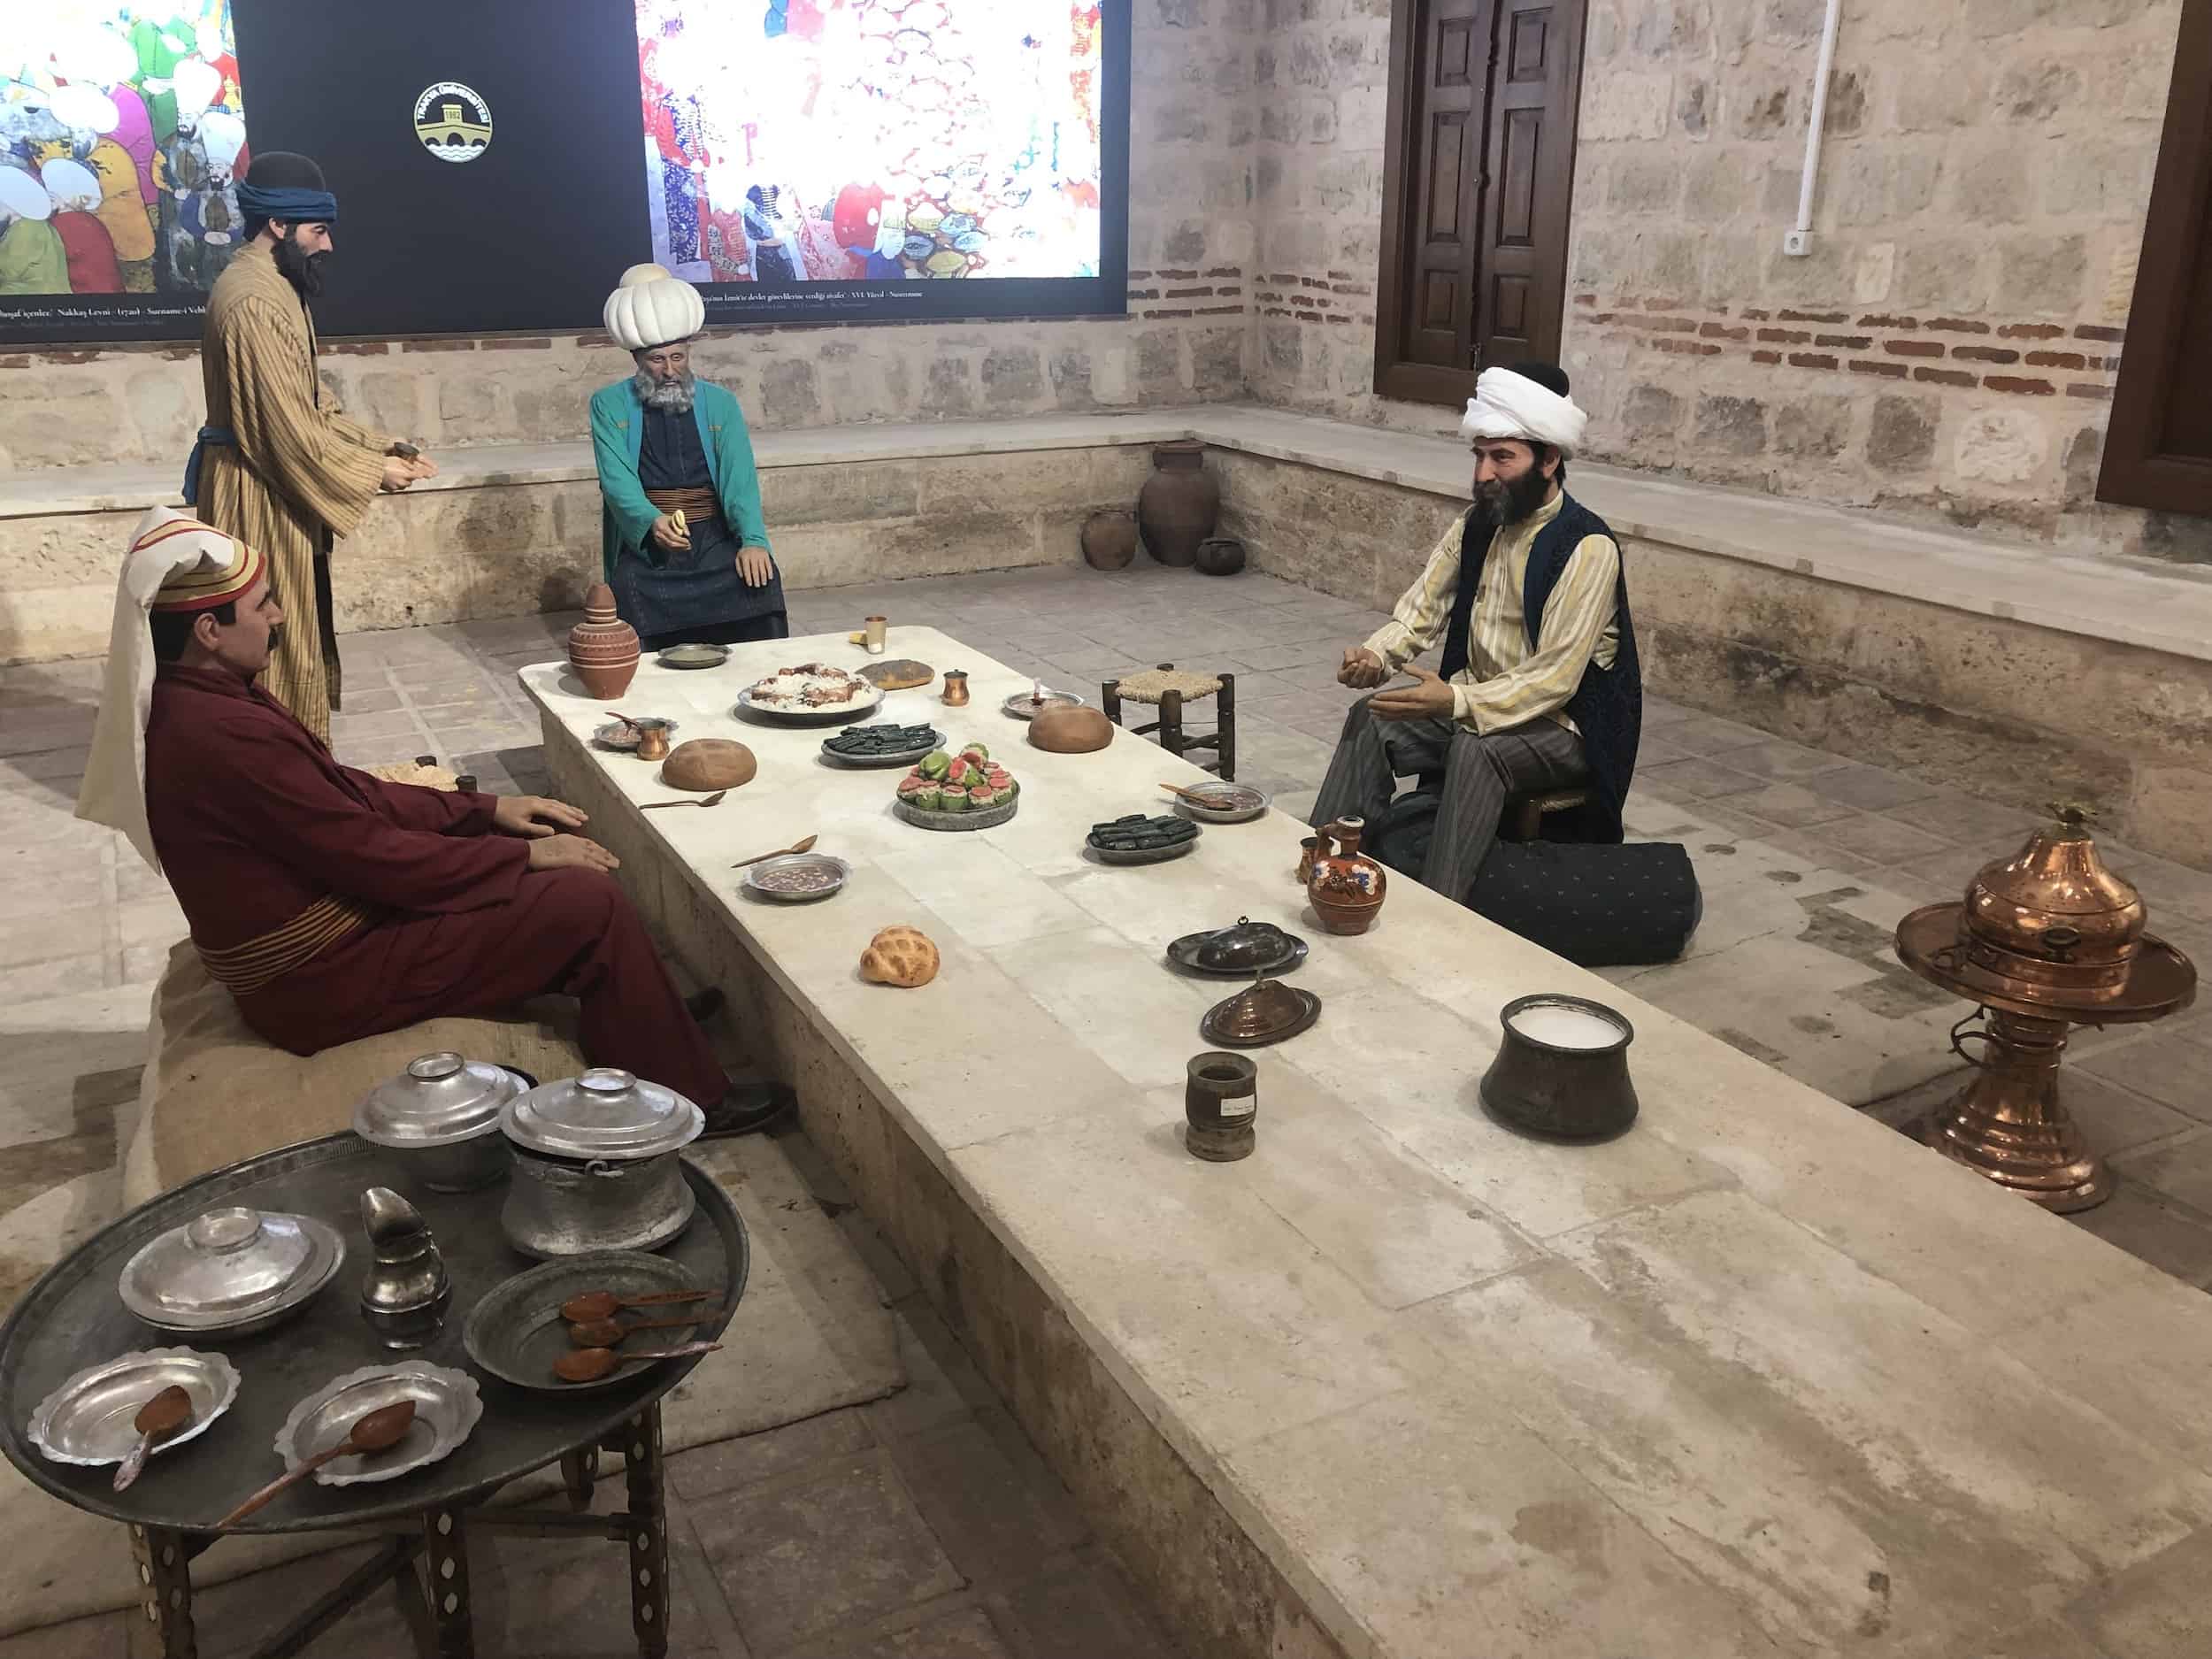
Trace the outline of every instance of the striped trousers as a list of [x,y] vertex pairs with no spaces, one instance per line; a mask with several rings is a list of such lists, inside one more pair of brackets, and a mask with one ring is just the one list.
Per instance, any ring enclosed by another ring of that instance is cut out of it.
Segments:
[[1423,885],[1455,902],[1465,902],[1477,872],[1494,843],[1504,803],[1510,795],[1568,787],[1587,777],[1580,738],[1561,725],[1542,717],[1507,730],[1479,734],[1447,718],[1390,721],[1372,716],[1365,697],[1351,708],[1310,819],[1317,829],[1349,815],[1373,821],[1391,802],[1400,779],[1441,772],[1442,799],[1420,879]]

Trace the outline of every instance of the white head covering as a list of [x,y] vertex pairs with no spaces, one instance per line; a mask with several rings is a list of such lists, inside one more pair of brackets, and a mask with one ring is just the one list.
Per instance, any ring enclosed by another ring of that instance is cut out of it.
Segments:
[[222,73],[203,58],[193,57],[180,62],[173,72],[173,86],[180,120],[193,121],[213,104],[222,88]]
[[68,158],[58,158],[45,162],[39,175],[58,211],[97,211],[103,201],[103,188],[95,173],[82,163]]
[[53,202],[49,191],[40,180],[20,168],[0,163],[0,221],[11,216],[36,220],[47,219],[53,211]]
[[145,799],[145,735],[156,668],[148,618],[159,598],[166,608],[183,609],[219,603],[251,586],[264,570],[262,557],[235,539],[173,509],[157,506],[142,518],[124,559],[119,582],[103,694],[75,817],[121,830],[151,866],[161,869],[150,831]]
[[241,117],[226,110],[211,109],[200,118],[199,133],[211,170],[219,180],[227,180],[232,175],[236,157],[245,143],[245,126]]
[[704,322],[704,302],[695,288],[655,263],[630,266],[606,303],[602,315],[607,332],[620,344],[634,352],[687,339],[700,331]]
[[70,129],[104,135],[114,132],[120,124],[119,111],[114,100],[95,86],[78,81],[56,88],[51,107],[56,119]]
[[1460,426],[1460,434],[1469,439],[1510,439],[1551,445],[1568,458],[1579,448],[1588,417],[1578,405],[1525,376],[1499,367],[1482,371]]

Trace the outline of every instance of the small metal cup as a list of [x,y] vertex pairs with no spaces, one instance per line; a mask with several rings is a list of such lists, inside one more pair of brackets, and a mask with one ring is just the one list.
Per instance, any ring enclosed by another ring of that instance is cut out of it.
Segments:
[[[1515,999],[1502,1010],[1502,1039],[1495,1059],[1479,1083],[1482,1105],[1505,1124],[1531,1134],[1567,1141],[1607,1139],[1632,1126],[1640,1107],[1625,1060],[1634,1028],[1624,1016],[1602,1004],[1567,995],[1543,994]],[[1517,1018],[1553,1009],[1610,1026],[1617,1034],[1612,1041],[1586,1047],[1546,1041],[1517,1025]]]
[[864,642],[866,650],[872,655],[881,655],[885,652],[887,645],[887,619],[882,616],[869,616],[864,620]]
[[1194,1056],[1187,1064],[1186,1090],[1187,1148],[1195,1157],[1212,1162],[1237,1161],[1249,1156],[1256,1145],[1256,1068],[1253,1061],[1240,1055],[1210,1050]]

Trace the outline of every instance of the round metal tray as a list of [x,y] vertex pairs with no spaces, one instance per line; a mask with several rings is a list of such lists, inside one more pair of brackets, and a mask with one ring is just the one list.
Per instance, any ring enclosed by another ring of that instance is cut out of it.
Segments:
[[[742,884],[746,892],[761,900],[788,904],[802,904],[820,902],[834,895],[850,877],[851,866],[842,860],[828,855],[810,852],[803,854],[787,854],[760,861],[746,868]],[[785,892],[763,885],[760,877],[778,870],[810,867],[828,868],[835,872],[836,884],[818,890],[800,893]]]
[[1239,1038],[1225,1033],[1218,1024],[1219,1014],[1236,998],[1230,998],[1209,1010],[1202,1019],[1200,1029],[1202,1039],[1223,1047],[1246,1048],[1265,1047],[1288,1040],[1310,1028],[1317,1020],[1322,1007],[1319,996],[1298,987],[1285,987],[1299,999],[1302,1006],[1302,1015],[1285,1029],[1260,1039]]
[[658,653],[655,659],[657,665],[672,670],[699,670],[718,667],[727,661],[731,654],[729,648],[716,643],[693,642],[668,648]]
[[[199,1336],[194,1343],[230,1357],[246,1380],[234,1403],[180,1455],[153,1457],[134,1487],[115,1494],[110,1471],[54,1465],[37,1454],[25,1433],[34,1407],[93,1356],[142,1348],[143,1326],[119,1303],[113,1286],[123,1261],[158,1232],[225,1203],[352,1220],[364,1187],[390,1186],[417,1204],[438,1242],[455,1289],[446,1325],[415,1357],[457,1369],[468,1363],[460,1330],[468,1311],[495,1287],[532,1264],[504,1240],[497,1206],[480,1194],[442,1194],[424,1188],[403,1158],[344,1133],[280,1149],[184,1184],[96,1233],[28,1288],[0,1326],[0,1450],[33,1484],[79,1509],[127,1523],[204,1531],[267,1480],[272,1440],[293,1403],[337,1374],[389,1358],[349,1295],[320,1295],[280,1331],[242,1338]],[[332,1489],[306,1483],[233,1530],[265,1532],[311,1532],[419,1513],[426,1506],[468,1502],[613,1432],[691,1372],[695,1357],[626,1372],[623,1386],[568,1397],[514,1390],[497,1381],[492,1408],[467,1441],[441,1463],[401,1484]],[[682,1166],[699,1212],[694,1225],[662,1253],[702,1284],[728,1286],[724,1308],[733,1310],[745,1285],[749,1255],[743,1225],[727,1195],[709,1175],[687,1163]],[[695,1336],[712,1340],[728,1325],[727,1311],[703,1321]]]
[[1131,867],[1164,864],[1187,856],[1195,851],[1202,837],[1194,836],[1165,848],[1152,849],[1108,849],[1100,848],[1087,841],[1086,849],[1089,855],[1102,864],[1118,866]]
[[945,741],[941,733],[937,733],[934,741],[921,748],[874,755],[854,755],[833,750],[825,742],[821,750],[822,758],[828,764],[843,769],[856,770],[872,770],[912,766],[930,754],[945,746]]
[[1084,698],[1079,695],[1047,688],[1041,703],[1035,702],[1033,694],[1016,693],[1002,703],[1002,714],[1025,722],[1047,708],[1087,706]]
[[886,693],[872,687],[873,700],[830,710],[795,710],[764,707],[753,703],[749,691],[741,694],[733,711],[738,719],[755,724],[803,728],[864,724],[879,711]]
[[1206,793],[1234,791],[1258,798],[1256,805],[1216,810],[1179,796],[1172,797],[1172,810],[1177,815],[1203,825],[1233,825],[1256,820],[1269,810],[1272,800],[1266,793],[1245,785],[1216,783],[1190,786],[1194,790]]
[[191,1399],[192,1417],[183,1428],[155,1443],[149,1456],[158,1456],[201,1435],[228,1409],[239,1392],[240,1374],[225,1356],[180,1347],[127,1353],[73,1374],[39,1403],[28,1425],[28,1438],[42,1454],[55,1462],[84,1466],[103,1466],[124,1462],[140,1437],[133,1422],[140,1408],[154,1395],[172,1385],[184,1388]]
[[895,797],[892,803],[893,811],[902,821],[923,829],[947,832],[977,831],[995,827],[1012,820],[1018,810],[1022,797],[1018,792],[1011,802],[980,811],[949,812],[921,810]]
[[[472,1361],[481,1370],[520,1388],[552,1394],[580,1394],[605,1389],[634,1380],[639,1372],[629,1368],[592,1383],[570,1383],[557,1379],[551,1370],[555,1360],[572,1348],[560,1305],[575,1295],[603,1288],[620,1297],[703,1287],[687,1270],[654,1254],[614,1251],[563,1258],[517,1276],[498,1286],[472,1310],[464,1327],[463,1338]],[[691,1340],[703,1318],[691,1325],[669,1327],[641,1333],[652,1340],[641,1347],[676,1347]],[[684,1308],[667,1305],[640,1315],[656,1319],[679,1317]]]
[[343,1441],[356,1421],[367,1413],[411,1398],[418,1409],[406,1434],[395,1446],[374,1454],[349,1454],[319,1467],[311,1479],[326,1486],[383,1483],[444,1459],[465,1441],[484,1413],[476,1381],[462,1371],[411,1358],[357,1370],[335,1379],[294,1406],[274,1438],[274,1447],[288,1472],[312,1456]]

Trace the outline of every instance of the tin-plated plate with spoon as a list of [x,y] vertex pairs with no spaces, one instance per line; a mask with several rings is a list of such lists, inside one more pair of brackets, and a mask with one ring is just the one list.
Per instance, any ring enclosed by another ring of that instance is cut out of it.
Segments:
[[[552,1368],[561,1356],[573,1350],[562,1304],[587,1291],[606,1290],[625,1300],[662,1293],[701,1289],[682,1267],[648,1252],[611,1251],[556,1259],[495,1285],[472,1310],[463,1330],[464,1345],[475,1365],[503,1381],[534,1391],[571,1393],[617,1386],[647,1374],[644,1367],[629,1367],[594,1382],[565,1382],[557,1378]],[[682,1345],[698,1326],[657,1330],[649,1347],[655,1350]],[[699,1325],[712,1327],[700,1334],[712,1335],[726,1316],[701,1314]],[[681,1306],[655,1307],[651,1317],[674,1318],[685,1310]]]
[[191,1400],[191,1417],[183,1426],[155,1441],[150,1455],[160,1456],[204,1433],[233,1403],[240,1385],[240,1373],[226,1356],[180,1348],[130,1352],[73,1374],[42,1401],[33,1413],[27,1435],[39,1452],[54,1462],[87,1466],[118,1464],[129,1455],[140,1437],[133,1423],[142,1405],[166,1386],[181,1386]]
[[414,1419],[398,1443],[380,1453],[343,1455],[320,1466],[313,1476],[319,1483],[334,1486],[388,1481],[444,1458],[465,1440],[483,1413],[477,1382],[466,1373],[419,1360],[407,1360],[345,1373],[295,1405],[275,1437],[275,1448],[288,1470],[344,1440],[362,1416],[407,1399],[415,1402]]

